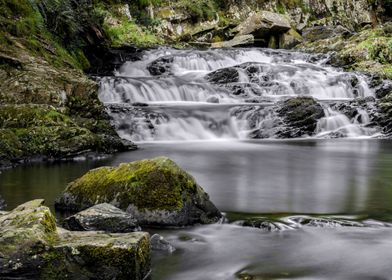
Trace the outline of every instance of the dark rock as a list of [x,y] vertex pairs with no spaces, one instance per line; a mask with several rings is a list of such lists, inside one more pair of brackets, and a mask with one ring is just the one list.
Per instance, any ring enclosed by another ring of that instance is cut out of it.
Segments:
[[113,72],[127,61],[135,61],[140,60],[143,54],[143,50],[139,48],[131,46],[121,46],[123,47],[116,48],[90,47],[93,49],[87,49],[85,53],[91,65],[89,69],[88,68],[88,73],[92,75],[104,76],[108,76],[113,75]]
[[147,68],[151,75],[155,76],[159,76],[163,74],[167,74],[170,73],[171,69],[171,65],[169,64],[173,63],[174,59],[174,57],[170,56],[165,56],[167,57],[162,57],[157,59],[149,64],[147,67]]
[[231,68],[223,68],[210,73],[206,76],[206,79],[210,82],[219,84],[234,83],[239,81],[239,74],[237,69],[233,67],[229,67]]
[[308,97],[296,97],[283,102],[280,109],[278,111],[279,116],[283,118],[284,122],[289,126],[293,128],[300,129],[293,134],[293,131],[286,131],[284,134],[285,138],[290,138],[297,137],[297,133],[312,135],[314,132],[317,125],[318,120],[325,116],[323,107],[312,98]]
[[151,241],[151,246],[152,250],[159,251],[163,251],[169,253],[173,253],[176,249],[166,240],[161,236],[158,234],[154,234],[151,238],[150,243]]
[[104,167],[92,170],[69,185],[59,199],[55,202],[55,207],[60,210],[74,210],[79,211],[100,203],[110,203],[133,215],[141,225],[162,226],[182,226],[200,223],[205,224],[217,222],[221,218],[221,214],[210,200],[208,196],[189,174],[182,170],[170,159],[162,157],[122,164],[117,167]]
[[392,94],[392,81],[390,80],[384,80],[381,84],[376,87],[375,86],[375,91],[376,97],[380,99],[385,97],[386,96],[390,94]]
[[78,231],[103,231],[115,233],[131,232],[140,230],[136,220],[130,214],[123,211],[117,208],[112,205],[107,203],[96,205],[65,219],[63,225],[66,229]]

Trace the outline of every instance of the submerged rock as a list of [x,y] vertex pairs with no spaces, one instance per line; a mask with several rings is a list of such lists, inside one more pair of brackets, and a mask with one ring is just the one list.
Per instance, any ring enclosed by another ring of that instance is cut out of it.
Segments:
[[154,234],[151,238],[151,246],[152,250],[158,251],[162,251],[170,253],[173,253],[176,249],[166,240],[160,235],[158,234]]
[[195,182],[194,178],[179,167],[171,160],[165,157],[156,158],[128,163],[124,163],[117,167],[104,167],[92,170],[70,184],[55,204],[56,208],[62,210],[72,210],[76,211],[85,209],[99,203],[110,203],[131,214],[141,225],[164,226],[182,226],[200,223],[205,224],[217,222],[221,218],[221,213],[209,199],[208,194]]
[[0,279],[58,279],[59,275],[65,279],[131,279],[138,280],[145,279],[150,270],[150,243],[148,233],[106,234],[99,232],[70,232],[56,227],[55,219],[48,207],[43,205],[44,200],[34,200],[19,206],[13,210],[0,216]]
[[140,229],[136,221],[131,214],[127,213],[112,205],[107,203],[102,204],[96,205],[65,219],[63,224],[66,229],[80,231],[103,231],[115,233],[130,232],[141,230]]

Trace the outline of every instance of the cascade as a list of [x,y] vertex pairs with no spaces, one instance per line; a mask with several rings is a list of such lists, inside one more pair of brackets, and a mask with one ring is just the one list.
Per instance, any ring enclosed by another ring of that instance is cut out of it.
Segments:
[[335,68],[325,65],[325,57],[297,52],[265,49],[227,49],[200,51],[196,50],[178,50],[163,48],[146,51],[140,61],[127,62],[118,69],[113,76],[100,78],[100,87],[99,98],[105,104],[121,137],[138,142],[143,141],[158,141],[230,139],[247,139],[253,130],[272,131],[269,135],[273,138],[273,132],[281,123],[274,111],[281,101],[293,97],[302,96],[314,98],[324,106],[325,117],[320,119],[314,132],[314,137],[360,137],[373,135],[375,131],[366,127],[371,122],[367,111],[359,107],[353,119],[331,108],[330,102],[348,102],[357,98],[364,98],[374,96],[374,92],[369,87],[365,77],[359,74],[347,73]]

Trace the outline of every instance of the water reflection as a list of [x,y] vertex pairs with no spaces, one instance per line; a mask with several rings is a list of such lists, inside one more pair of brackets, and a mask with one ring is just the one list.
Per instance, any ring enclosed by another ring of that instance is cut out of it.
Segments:
[[116,165],[123,162],[164,155],[172,158],[193,175],[209,194],[216,205],[224,212],[263,213],[333,213],[354,214],[363,213],[382,217],[392,212],[392,142],[377,140],[310,140],[308,141],[285,141],[233,142],[226,141],[206,142],[144,144],[139,151],[119,154],[106,160],[48,165],[42,164],[20,167],[3,172],[0,176],[0,192],[10,208],[27,200],[39,197],[46,198],[48,203],[52,205],[55,197],[64,189],[67,183],[80,176],[88,170],[101,165]]

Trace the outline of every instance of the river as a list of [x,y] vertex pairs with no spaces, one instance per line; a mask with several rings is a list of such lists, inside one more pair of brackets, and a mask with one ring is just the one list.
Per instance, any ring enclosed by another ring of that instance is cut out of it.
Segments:
[[[72,162],[30,164],[3,171],[0,175],[0,193],[10,209],[30,199],[45,198],[48,205],[53,208],[54,200],[69,182],[79,177],[92,168],[159,156],[168,156],[191,174],[210,196],[215,205],[225,214],[226,219],[219,224],[167,230],[149,229],[152,233],[159,232],[178,249],[172,254],[154,252],[152,280],[281,279],[389,279],[392,274],[392,141],[380,139],[380,130],[371,123],[371,112],[360,104],[349,117],[336,104],[345,104],[357,99],[374,98],[374,91],[369,87],[365,76],[341,71],[325,64],[326,57],[291,52],[251,49],[206,51],[181,51],[169,49],[159,49],[146,52],[141,61],[125,63],[112,77],[100,78],[101,85],[100,98],[105,103],[120,136],[138,142],[139,150],[93,159],[81,157]],[[325,113],[318,121],[313,132],[296,139],[282,139],[277,132],[286,125],[275,112],[281,101],[295,96],[306,96],[318,99]],[[228,72],[212,80],[207,76],[223,69]]]

